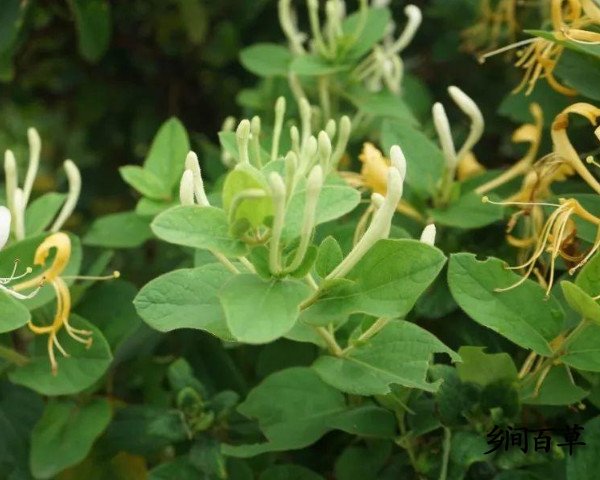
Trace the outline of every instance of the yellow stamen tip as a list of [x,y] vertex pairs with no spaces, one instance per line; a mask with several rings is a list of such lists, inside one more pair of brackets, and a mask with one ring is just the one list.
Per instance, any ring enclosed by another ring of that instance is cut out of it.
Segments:
[[27,267],[26,269],[26,273],[28,274],[32,272],[33,271],[32,267]]
[[121,275],[119,271],[114,271],[113,274],[113,276],[115,279],[120,278]]
[[482,203],[489,203],[489,197],[487,196],[483,196],[481,199]]

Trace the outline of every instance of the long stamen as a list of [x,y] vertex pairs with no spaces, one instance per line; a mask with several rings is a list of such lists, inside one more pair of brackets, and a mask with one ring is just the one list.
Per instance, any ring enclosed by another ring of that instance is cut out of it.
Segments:
[[494,205],[507,206],[544,206],[557,207],[561,207],[561,205],[552,203],[544,202],[529,202],[507,201],[499,201],[501,202],[491,200],[488,196],[483,196],[481,200],[484,203],[490,203]]
[[511,44],[497,49],[478,56],[478,62],[481,64],[485,63],[486,60],[491,57],[504,52],[530,44],[536,41],[539,38],[533,37],[535,38],[531,38],[516,42]]

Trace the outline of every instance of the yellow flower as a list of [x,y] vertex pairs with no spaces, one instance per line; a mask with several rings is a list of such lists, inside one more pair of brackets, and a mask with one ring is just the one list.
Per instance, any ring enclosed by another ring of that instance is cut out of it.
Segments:
[[[564,50],[565,46],[550,40],[536,37],[514,43],[480,56],[479,60],[483,63],[486,58],[515,48],[524,47],[516,52],[519,58],[514,64],[525,71],[522,80],[512,92],[516,93],[524,89],[527,96],[531,93],[540,78],[545,78],[550,86],[556,91],[567,96],[576,96],[577,91],[561,84],[554,76],[554,69]],[[569,40],[581,43],[590,43],[595,44],[600,42],[600,34],[584,29],[588,27],[600,25],[600,8],[594,4],[593,0],[550,0],[550,17],[554,36],[556,40]]]
[[[370,142],[365,142],[359,158],[362,164],[360,173],[345,171],[339,173],[346,180],[348,184],[357,188],[364,187],[383,196],[387,194],[387,173],[392,162],[378,149]],[[424,217],[405,200],[400,200],[396,210],[418,221],[422,222]]]
[[499,42],[501,38],[505,37],[514,42],[518,28],[518,24],[516,15],[517,7],[517,0],[499,0],[493,9],[491,0],[482,0],[480,3],[480,12],[478,21],[472,26],[461,33],[463,40],[462,49],[469,52],[474,52],[482,48],[494,48]]
[[[58,368],[54,351],[55,346],[67,358],[69,355],[60,344],[57,336],[59,331],[64,327],[67,332],[73,339],[90,347],[92,343],[92,331],[77,329],[70,325],[69,320],[71,305],[71,296],[67,285],[62,274],[69,262],[71,255],[71,241],[66,233],[58,232],[50,235],[37,247],[34,257],[34,265],[44,266],[52,249],[57,250],[52,264],[37,276],[16,285],[14,289],[18,291],[37,287],[42,283],[48,283],[53,286],[56,297],[56,312],[52,324],[47,326],[36,326],[30,321],[28,326],[36,334],[48,334],[48,341],[47,346],[52,372],[55,376]],[[115,278],[119,276],[119,272],[115,272],[110,277],[70,277],[81,279],[98,279]]]
[[[555,262],[559,256],[570,262],[579,262],[568,270],[571,275],[586,263],[600,247],[600,219],[583,208],[577,200],[560,198],[559,204],[536,203],[535,206],[552,206],[558,208],[549,216],[535,242],[534,251],[526,262],[508,269],[515,270],[525,269],[523,277],[511,286],[495,289],[499,292],[510,290],[522,284],[535,270],[537,263],[545,252],[550,253],[549,274],[547,281],[543,276],[539,275],[539,279],[546,287],[546,295],[549,295],[554,282],[555,272]],[[576,228],[573,219],[574,215],[593,224],[597,227],[596,241],[592,247],[582,259],[571,254],[571,247],[575,238]],[[517,202],[499,202],[504,205],[523,205]],[[483,201],[489,201],[485,196]]]

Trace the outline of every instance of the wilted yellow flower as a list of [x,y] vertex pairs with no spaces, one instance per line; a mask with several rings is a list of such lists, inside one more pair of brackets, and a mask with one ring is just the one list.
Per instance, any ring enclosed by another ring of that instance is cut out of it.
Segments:
[[475,52],[483,48],[495,48],[501,39],[514,41],[518,30],[517,13],[518,0],[498,0],[493,7],[491,0],[482,0],[480,3],[480,12],[478,20],[474,25],[465,30],[461,34],[463,41],[462,47],[464,51]]

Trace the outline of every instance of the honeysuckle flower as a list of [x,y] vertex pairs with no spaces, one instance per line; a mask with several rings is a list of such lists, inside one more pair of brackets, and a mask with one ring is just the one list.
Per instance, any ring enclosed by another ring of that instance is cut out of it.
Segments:
[[433,246],[435,245],[436,232],[436,228],[434,224],[428,224],[423,230],[419,241],[428,245]]
[[[564,45],[542,38],[536,37],[514,43],[480,56],[480,60],[483,64],[484,60],[493,55],[516,48],[524,47],[517,51],[518,60],[514,64],[525,71],[522,81],[513,91],[518,92],[525,89],[525,94],[530,95],[538,80],[543,77],[554,90],[566,96],[576,96],[577,91],[561,84],[554,76],[554,69],[564,50]],[[571,40],[576,42],[593,43],[600,41],[600,35],[596,32],[584,30],[589,27],[596,27],[600,25],[600,8],[591,0],[570,0],[566,2],[562,0],[550,0],[550,16],[554,37],[558,40]]]
[[194,205],[194,182],[193,173],[190,169],[186,169],[183,174],[180,183],[179,193],[180,201],[182,205]]
[[[374,91],[379,91],[384,83],[391,92],[399,93],[403,74],[403,64],[400,54],[410,43],[414,37],[422,21],[422,14],[420,9],[414,5],[407,5],[404,10],[407,20],[407,24],[397,39],[394,40],[391,34],[386,36],[382,45],[376,45],[373,49],[372,53],[363,60],[354,70],[352,75],[359,81],[365,81],[368,88]],[[391,31],[396,26],[392,22]]]
[[193,187],[194,196],[197,204],[201,206],[210,206],[205,190],[201,171],[197,155],[192,150],[186,155],[185,166],[186,170],[192,171]]
[[300,267],[308,249],[313,233],[315,225],[317,206],[324,179],[323,174],[323,169],[319,164],[311,170],[307,180],[304,211],[300,237],[300,242],[292,262],[286,270],[292,272]]
[[[56,251],[52,264],[45,270],[35,277],[15,285],[14,289],[18,291],[27,290],[31,288],[38,288],[44,282],[52,285],[56,296],[56,310],[54,318],[51,324],[47,326],[38,326],[29,321],[28,326],[34,334],[48,334],[47,348],[52,374],[56,375],[58,368],[54,348],[58,349],[64,357],[70,356],[58,341],[58,333],[63,327],[68,335],[76,341],[84,344],[88,347],[92,345],[91,331],[74,328],[69,322],[71,306],[71,298],[68,286],[65,281],[66,277],[61,276],[69,262],[71,254],[71,242],[67,234],[59,231],[48,236],[38,247],[34,255],[34,265],[44,266],[52,250]],[[115,272],[107,277],[74,277],[81,279],[98,279],[117,278],[120,273]]]
[[[16,275],[16,271],[19,263],[16,260],[10,277],[0,277],[0,290],[18,299],[27,299],[33,297],[39,289],[39,287],[28,295],[24,295],[17,292],[8,286],[12,282],[21,278],[31,273],[32,270],[29,266],[24,273],[20,275]],[[11,223],[11,214],[9,209],[4,206],[0,206],[0,249],[2,249],[6,244],[10,235]]]
[[[506,291],[521,285],[535,270],[537,263],[546,251],[550,254],[548,280],[541,278],[546,284],[546,295],[549,295],[554,282],[555,272],[555,262],[559,256],[570,262],[578,262],[568,270],[571,275],[586,263],[600,247],[600,219],[582,207],[578,200],[561,198],[558,204],[542,203],[537,203],[538,206],[550,206],[556,208],[546,221],[536,241],[534,250],[527,261],[519,265],[508,268],[515,270],[525,270],[523,277],[513,285],[494,289],[499,292]],[[592,247],[582,259],[571,254],[571,247],[575,238],[576,228],[573,219],[574,215],[595,225],[597,229],[596,241]],[[513,202],[499,202],[504,205],[516,204]],[[491,201],[485,197],[486,201]]]
[[[38,170],[41,148],[41,142],[38,132],[33,128],[29,128],[27,132],[29,147],[29,158],[28,167],[24,182],[23,188],[19,188],[18,176],[15,157],[11,150],[5,151],[5,164],[4,162],[7,204],[12,216],[12,229],[17,240],[25,238],[25,220],[24,216]],[[75,164],[70,160],[66,160],[63,164],[67,178],[69,189],[66,200],[49,230],[55,232],[61,229],[74,210],[81,191],[81,179],[79,171]]]
[[375,201],[374,203],[381,203],[375,212],[369,226],[350,252],[334,270],[328,275],[327,279],[343,277],[355,266],[366,253],[378,240],[387,238],[390,232],[392,219],[393,215],[396,210],[402,196],[404,179],[396,167],[390,166],[387,171],[388,182],[387,183],[387,190],[385,198],[382,202]]
[[[381,195],[386,195],[388,183],[387,178],[387,172],[390,165],[398,169],[403,179],[406,177],[406,160],[399,146],[393,146],[390,151],[391,160],[383,156],[382,152],[369,142],[363,143],[363,149],[359,157],[362,164],[360,173],[350,172],[345,171],[340,173],[349,185],[359,188],[365,187],[372,191]],[[419,221],[423,220],[421,214],[405,200],[400,200],[397,207],[398,211],[406,215]],[[367,211],[367,215],[373,212]]]
[[274,214],[272,230],[269,253],[269,265],[270,271],[274,274],[278,274],[282,271],[281,258],[281,236],[283,229],[285,217],[286,187],[283,179],[278,173],[273,172],[269,175],[268,179],[271,190],[271,195],[273,200]]
[[283,124],[284,119],[285,115],[286,105],[285,97],[280,96],[276,101],[275,106],[275,117],[272,141],[271,152],[271,161],[276,160],[279,155],[279,147]]
[[577,114],[587,119],[591,124],[595,126],[600,115],[600,109],[592,105],[585,103],[576,103],[566,108],[554,118],[551,128],[551,134],[555,155],[566,165],[572,169],[593,189],[600,194],[600,184],[590,172],[582,161],[568,138],[567,129],[569,125],[569,114]]
[[481,0],[479,3],[480,11],[478,20],[474,25],[466,29],[460,34],[463,39],[462,49],[469,52],[476,52],[483,48],[495,48],[504,36],[510,41],[514,41],[518,30],[517,13],[518,0],[500,0],[492,4],[491,0]]
[[243,119],[239,124],[236,131],[236,136],[239,155],[239,163],[244,164],[250,164],[249,149],[249,145],[251,125],[249,120]]

